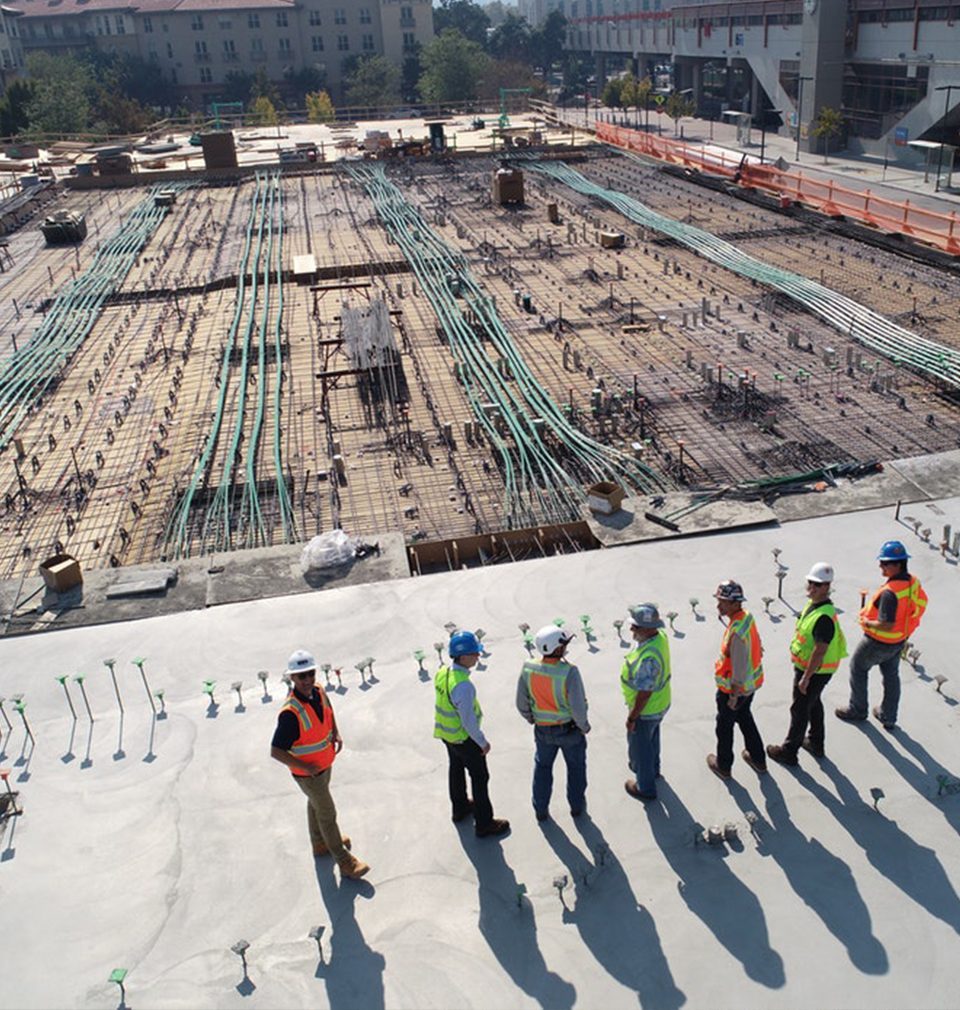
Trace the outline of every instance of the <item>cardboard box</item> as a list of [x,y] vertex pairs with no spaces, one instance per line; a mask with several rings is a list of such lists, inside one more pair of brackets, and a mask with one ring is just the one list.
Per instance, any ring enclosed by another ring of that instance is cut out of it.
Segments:
[[40,573],[48,587],[58,593],[64,592],[83,583],[82,575],[79,563],[75,558],[67,554],[58,554],[44,561],[39,568]]
[[612,482],[601,482],[587,488],[588,506],[592,512],[604,515],[609,515],[619,510],[626,495],[623,488]]

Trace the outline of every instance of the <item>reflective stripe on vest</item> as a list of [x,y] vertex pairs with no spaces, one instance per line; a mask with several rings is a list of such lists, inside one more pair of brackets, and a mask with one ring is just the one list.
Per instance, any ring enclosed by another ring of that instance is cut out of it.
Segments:
[[816,604],[809,601],[797,619],[794,635],[790,645],[791,658],[795,666],[805,671],[808,663],[818,643],[814,640],[813,631],[820,618],[825,616],[833,620],[834,634],[815,674],[832,674],[838,668],[840,660],[848,655],[846,641],[839,623],[835,607],[829,603]]
[[[331,706],[321,697],[323,717],[318,719],[312,706],[305,706],[291,693],[281,711],[293,712],[298,721],[301,733],[289,751],[290,754],[307,764],[325,770],[331,766],[335,757],[335,749],[333,745],[334,731],[334,721]],[[294,776],[307,777],[308,773],[296,768],[290,768]]]
[[863,628],[866,636],[885,643],[896,643],[905,641],[911,636],[918,626],[927,606],[928,598],[918,579],[912,575],[905,578],[897,578],[891,579],[875,593],[868,606],[861,610],[861,620],[878,620],[879,602],[882,593],[888,590],[894,593],[897,599],[897,610],[893,628],[889,630]]
[[571,665],[563,661],[555,663],[543,663],[529,660],[523,667],[523,673],[535,723],[541,725],[556,725],[571,722],[573,718],[567,697],[566,676]]
[[638,691],[631,686],[630,682],[645,659],[653,657],[659,661],[661,671],[659,679],[641,712],[641,716],[652,716],[662,714],[669,708],[671,700],[671,678],[669,644],[666,633],[660,629],[655,636],[642,642],[625,657],[621,672],[621,686],[627,706],[632,711]]
[[741,610],[738,617],[729,623],[722,638],[720,655],[715,664],[715,680],[717,688],[724,693],[730,693],[732,682],[732,665],[730,655],[730,642],[733,635],[738,637],[749,647],[750,670],[746,679],[739,689],[746,695],[756,690],[763,684],[762,649],[759,634],[753,616],[749,612]]
[[[460,683],[469,679],[468,671],[454,667],[442,666],[435,676],[435,716],[434,737],[453,743],[459,743],[468,739],[468,734],[464,728],[458,712],[451,699],[452,690]],[[474,696],[473,707],[479,725],[482,714],[478,699]]]

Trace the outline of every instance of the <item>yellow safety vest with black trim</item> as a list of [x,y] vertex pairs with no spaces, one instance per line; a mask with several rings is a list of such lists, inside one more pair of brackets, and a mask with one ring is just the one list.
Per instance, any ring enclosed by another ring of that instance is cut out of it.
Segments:
[[[291,712],[296,716],[300,729],[300,734],[288,753],[307,764],[325,770],[331,766],[335,757],[334,737],[335,725],[332,710],[326,699],[320,696],[323,713],[323,717],[318,719],[315,710],[310,706],[303,705],[292,692],[280,712]],[[291,768],[293,775],[307,778],[310,774],[297,768]]]
[[539,725],[558,725],[574,721],[567,697],[566,676],[572,666],[564,661],[553,663],[538,662],[531,660],[524,664],[522,673],[531,702],[531,708],[535,723]]
[[889,630],[863,628],[865,635],[879,641],[892,644],[907,641],[918,626],[927,606],[928,598],[919,581],[915,576],[909,575],[905,578],[892,578],[874,594],[868,606],[864,607],[860,612],[861,620],[878,620],[880,598],[883,592],[888,590],[894,593],[897,599],[897,610],[893,628]]
[[657,657],[661,670],[660,676],[642,711],[640,716],[651,716],[663,714],[669,707],[671,702],[671,677],[669,643],[665,632],[661,628],[655,636],[642,642],[634,649],[626,655],[621,671],[621,686],[627,706],[632,711],[635,700],[639,692],[631,686],[630,682],[644,660],[650,657]]
[[[453,743],[459,743],[468,739],[468,734],[464,728],[458,712],[451,699],[451,691],[460,683],[469,679],[468,671],[454,667],[442,666],[435,676],[435,718],[434,737]],[[482,717],[482,712],[478,699],[474,695],[473,706],[479,726]]]
[[808,602],[797,619],[795,630],[790,646],[791,657],[795,667],[805,671],[811,656],[817,644],[813,636],[814,628],[820,618],[825,616],[832,619],[834,627],[834,634],[815,674],[831,674],[836,671],[841,660],[848,655],[846,640],[839,623],[835,607],[829,603],[816,604],[812,602]]
[[740,689],[743,694],[749,694],[758,689],[763,683],[762,648],[758,630],[752,614],[742,609],[727,626],[721,643],[720,655],[715,664],[715,684],[722,693],[730,693],[732,685],[732,664],[730,654],[730,639],[735,635],[743,640],[749,649],[751,670]]

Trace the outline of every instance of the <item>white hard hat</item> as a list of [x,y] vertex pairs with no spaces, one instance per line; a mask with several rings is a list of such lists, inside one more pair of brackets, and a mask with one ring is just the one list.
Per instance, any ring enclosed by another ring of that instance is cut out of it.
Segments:
[[314,656],[305,650],[299,649],[292,653],[287,662],[287,671],[290,675],[311,671],[315,671],[317,666]]
[[829,584],[833,582],[834,578],[834,570],[832,566],[823,562],[817,562],[811,568],[806,577],[807,581],[822,584]]
[[556,649],[572,640],[574,635],[563,631],[560,627],[552,624],[541,628],[535,635],[535,644],[538,651],[545,656],[551,655]]

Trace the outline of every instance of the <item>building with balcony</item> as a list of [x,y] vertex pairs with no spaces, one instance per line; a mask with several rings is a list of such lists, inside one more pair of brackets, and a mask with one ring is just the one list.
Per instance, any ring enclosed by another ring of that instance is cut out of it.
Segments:
[[323,73],[334,101],[343,100],[344,63],[352,56],[380,54],[399,65],[406,56],[433,37],[432,6],[428,0],[186,0],[11,0],[8,9],[16,13],[25,55],[33,51],[79,51],[87,47],[129,53],[159,66],[165,78],[194,106],[205,107],[222,96],[220,89],[229,73],[265,71],[270,80],[281,83],[287,74],[312,67]]
[[24,66],[23,52],[19,32],[20,12],[6,5],[0,5],[0,93],[8,84]]

